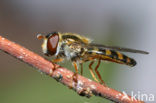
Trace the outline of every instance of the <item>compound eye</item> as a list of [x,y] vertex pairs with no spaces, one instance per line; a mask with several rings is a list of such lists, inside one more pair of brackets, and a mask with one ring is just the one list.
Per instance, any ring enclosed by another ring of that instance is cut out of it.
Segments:
[[52,35],[48,38],[47,45],[48,52],[50,55],[54,55],[56,53],[59,40],[59,35],[58,34],[54,34]]

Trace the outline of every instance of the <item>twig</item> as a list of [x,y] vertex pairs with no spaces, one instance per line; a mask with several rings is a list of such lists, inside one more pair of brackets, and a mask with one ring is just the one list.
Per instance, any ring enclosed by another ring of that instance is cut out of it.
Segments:
[[77,83],[74,82],[72,77],[74,73],[65,68],[51,62],[34,53],[23,47],[0,36],[0,49],[5,52],[26,63],[36,68],[40,71],[45,73],[50,76],[54,78],[61,83],[76,91],[79,95],[83,96],[90,97],[93,95],[103,97],[115,102],[124,103],[145,103],[142,101],[140,101],[133,98],[123,93],[117,91],[113,89],[100,84],[95,82],[80,75],[78,75],[78,79]]

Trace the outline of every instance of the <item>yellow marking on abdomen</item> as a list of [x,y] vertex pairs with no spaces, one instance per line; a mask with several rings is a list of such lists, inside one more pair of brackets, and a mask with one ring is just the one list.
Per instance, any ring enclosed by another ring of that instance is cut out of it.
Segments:
[[123,55],[121,53],[117,52],[118,58],[118,59],[122,60],[123,59]]
[[111,55],[111,51],[107,49],[106,50],[106,55]]
[[127,60],[127,63],[129,63],[131,62],[130,58],[127,58],[126,62]]

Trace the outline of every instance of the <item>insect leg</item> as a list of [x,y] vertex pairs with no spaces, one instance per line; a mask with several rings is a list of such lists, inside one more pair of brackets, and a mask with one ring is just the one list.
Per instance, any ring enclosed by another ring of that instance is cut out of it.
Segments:
[[77,64],[74,60],[73,65],[74,67],[77,74],[78,74],[78,69]]
[[52,60],[53,63],[61,62],[65,59],[61,58],[57,58]]
[[78,74],[77,76],[78,72],[78,67],[76,62],[74,60],[73,63],[72,63],[74,67],[76,72],[74,73],[73,77],[73,81],[77,83]]
[[[55,63],[60,62],[64,60],[63,58],[58,58],[58,57],[55,59],[51,60],[52,64],[54,65],[54,69],[53,70],[57,69],[56,68],[56,67]],[[52,76],[52,73],[50,73],[50,76]],[[52,71],[52,70],[51,69],[51,71]]]
[[94,62],[93,60],[89,65],[89,69],[91,74],[95,81],[99,82],[95,75],[93,71],[92,66]]
[[105,85],[104,81],[102,79],[100,74],[98,70],[98,68],[101,62],[101,60],[99,58],[97,66],[95,67],[95,71],[98,77],[101,82],[101,83]]
[[80,64],[81,68],[81,75],[83,75],[83,63]]

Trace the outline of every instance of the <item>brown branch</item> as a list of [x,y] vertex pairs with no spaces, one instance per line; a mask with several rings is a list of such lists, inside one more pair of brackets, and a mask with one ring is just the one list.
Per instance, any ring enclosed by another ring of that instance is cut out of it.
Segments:
[[54,78],[61,83],[76,91],[79,95],[83,96],[90,97],[93,95],[103,97],[115,102],[126,103],[144,103],[144,102],[137,100],[123,93],[117,91],[113,89],[100,84],[95,82],[80,75],[78,75],[78,79],[77,83],[74,82],[72,76],[73,78],[73,72],[72,72],[67,69],[56,64],[51,63],[53,62],[48,61],[40,56],[19,45],[4,38],[0,36],[0,49],[5,52],[26,63],[36,68],[40,71],[45,73],[50,76]]

